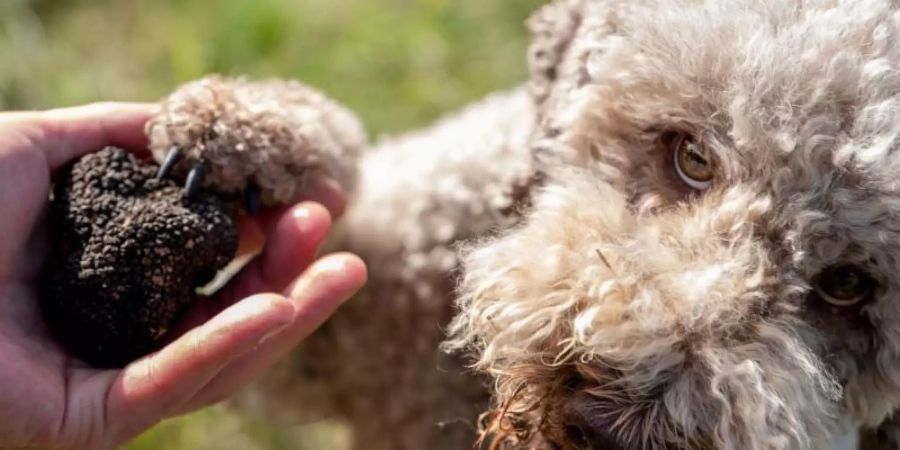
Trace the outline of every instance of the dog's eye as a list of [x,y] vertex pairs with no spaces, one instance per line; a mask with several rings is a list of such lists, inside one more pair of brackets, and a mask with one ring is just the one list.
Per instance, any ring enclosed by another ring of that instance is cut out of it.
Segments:
[[848,264],[843,264],[827,268],[818,275],[815,280],[815,291],[822,300],[834,306],[843,307],[853,306],[871,297],[877,283],[867,272],[857,266]]
[[673,148],[674,162],[675,169],[680,179],[693,189],[700,190],[704,190],[710,187],[715,174],[713,161],[709,152],[684,133],[680,133],[672,136],[669,140],[669,145]]

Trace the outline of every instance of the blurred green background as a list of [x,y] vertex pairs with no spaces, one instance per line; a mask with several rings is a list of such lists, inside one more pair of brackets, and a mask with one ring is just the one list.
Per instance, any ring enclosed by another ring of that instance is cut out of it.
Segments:
[[177,85],[211,72],[258,77],[277,76],[297,78],[322,89],[358,112],[374,134],[396,131],[425,123],[439,114],[498,88],[510,86],[523,78],[526,35],[523,22],[542,0],[0,0],[0,109],[41,108],[110,99],[157,100]]
[[[358,113],[374,137],[423,125],[440,115],[496,89],[510,87],[524,79],[526,34],[523,21],[543,0],[0,0],[0,110],[48,108],[104,100],[157,100],[183,82],[211,73],[265,77],[294,77],[323,90]],[[350,442],[348,432],[337,423],[277,424],[219,407],[163,423],[126,448],[131,450],[158,449],[342,449]]]

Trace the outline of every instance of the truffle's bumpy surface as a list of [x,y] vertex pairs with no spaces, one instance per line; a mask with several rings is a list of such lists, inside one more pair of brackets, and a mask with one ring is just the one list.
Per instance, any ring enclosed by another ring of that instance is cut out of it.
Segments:
[[63,171],[56,182],[50,209],[52,251],[45,273],[43,304],[46,318],[63,344],[85,361],[100,366],[120,366],[153,350],[183,308],[193,301],[195,287],[205,284],[234,257],[238,241],[234,205],[207,193],[201,193],[189,200],[184,198],[182,188],[171,181],[155,179],[157,168],[119,149],[108,148],[100,152],[86,156]]

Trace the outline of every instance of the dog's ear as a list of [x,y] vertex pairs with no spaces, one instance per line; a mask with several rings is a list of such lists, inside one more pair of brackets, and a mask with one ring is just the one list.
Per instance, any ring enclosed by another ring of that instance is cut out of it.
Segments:
[[530,73],[530,87],[536,101],[540,104],[549,95],[551,87],[559,74],[559,66],[567,49],[575,34],[581,19],[581,0],[556,0],[535,12],[528,21],[528,26],[531,32],[532,38],[528,51],[528,61]]

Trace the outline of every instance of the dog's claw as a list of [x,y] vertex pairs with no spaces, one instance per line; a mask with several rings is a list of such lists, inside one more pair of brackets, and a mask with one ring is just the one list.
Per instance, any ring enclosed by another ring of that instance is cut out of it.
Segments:
[[246,210],[249,214],[254,215],[258,214],[261,209],[261,203],[259,187],[251,182],[244,191],[244,202]]
[[183,155],[182,149],[176,146],[171,148],[164,161],[161,165],[157,174],[157,179],[160,179],[168,177],[174,167],[179,161]]
[[203,161],[194,166],[188,174],[185,186],[185,195],[189,200],[197,195],[209,171],[209,162]]

